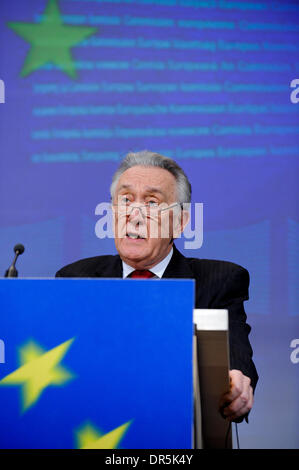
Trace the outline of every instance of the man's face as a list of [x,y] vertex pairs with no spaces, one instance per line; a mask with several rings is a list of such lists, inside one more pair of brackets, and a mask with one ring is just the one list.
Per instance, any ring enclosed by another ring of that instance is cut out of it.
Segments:
[[[115,242],[116,248],[122,260],[136,269],[149,269],[161,261],[170,251],[172,246],[173,230],[173,210],[169,209],[161,212],[154,218],[148,217],[140,211],[137,207],[146,204],[154,206],[161,205],[166,207],[177,202],[176,191],[176,181],[173,175],[166,170],[156,167],[135,166],[125,171],[120,177],[116,189],[113,202],[114,206],[114,222]],[[135,206],[130,214],[120,212],[116,206],[119,203]]]

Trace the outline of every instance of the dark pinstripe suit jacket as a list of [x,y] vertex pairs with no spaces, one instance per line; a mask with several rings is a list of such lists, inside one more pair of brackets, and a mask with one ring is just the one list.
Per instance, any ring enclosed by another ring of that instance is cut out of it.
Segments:
[[[163,278],[190,278],[196,280],[196,291],[195,308],[228,308],[229,315],[230,368],[242,371],[247,376],[251,378],[251,386],[255,388],[258,378],[255,366],[252,360],[252,349],[248,338],[251,328],[246,322],[246,315],[244,309],[243,302],[248,299],[249,276],[248,271],[236,264],[224,261],[190,258],[184,257],[175,247],[171,260],[164,273]],[[106,255],[83,259],[64,267],[56,273],[56,277],[91,277],[114,278],[122,277],[122,263],[119,255]]]

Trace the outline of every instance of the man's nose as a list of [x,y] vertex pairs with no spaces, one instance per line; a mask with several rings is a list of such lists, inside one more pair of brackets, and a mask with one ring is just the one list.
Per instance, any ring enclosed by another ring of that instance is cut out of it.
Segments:
[[135,205],[137,206],[133,206],[129,215],[129,218],[128,216],[129,221],[134,221],[134,223],[139,223],[144,222],[144,216],[142,212],[142,208],[143,207]]

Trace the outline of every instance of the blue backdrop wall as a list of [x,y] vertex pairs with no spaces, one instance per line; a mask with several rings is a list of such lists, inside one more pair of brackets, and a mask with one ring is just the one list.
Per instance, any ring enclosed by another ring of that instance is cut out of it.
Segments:
[[96,238],[95,232],[97,203],[109,200],[110,180],[122,157],[129,151],[149,149],[175,158],[190,178],[193,188],[193,202],[204,202],[204,240],[201,249],[185,250],[182,239],[176,244],[188,256],[230,260],[247,267],[251,276],[250,299],[246,306],[252,330],[251,339],[255,353],[254,357],[260,377],[249,425],[239,425],[241,447],[286,448],[299,447],[298,417],[299,375],[299,353],[294,349],[299,337],[298,304],[299,229],[298,218],[299,92],[289,84],[299,77],[299,3],[294,1],[90,0],[2,0],[0,7],[0,75],[1,81],[0,128],[1,149],[0,170],[0,269],[3,273],[11,262],[14,244],[21,241],[27,249],[18,264],[21,277],[51,277],[62,266],[79,258],[115,252],[113,240]]

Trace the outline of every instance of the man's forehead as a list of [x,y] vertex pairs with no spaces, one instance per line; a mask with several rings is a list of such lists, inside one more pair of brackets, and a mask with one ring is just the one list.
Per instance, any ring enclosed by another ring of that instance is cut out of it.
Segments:
[[165,193],[165,191],[173,190],[175,186],[175,179],[173,175],[165,169],[157,167],[151,167],[135,166],[125,171],[120,177],[118,183],[118,190],[125,189],[136,189],[136,185],[141,186],[145,191],[150,192],[156,192]]

